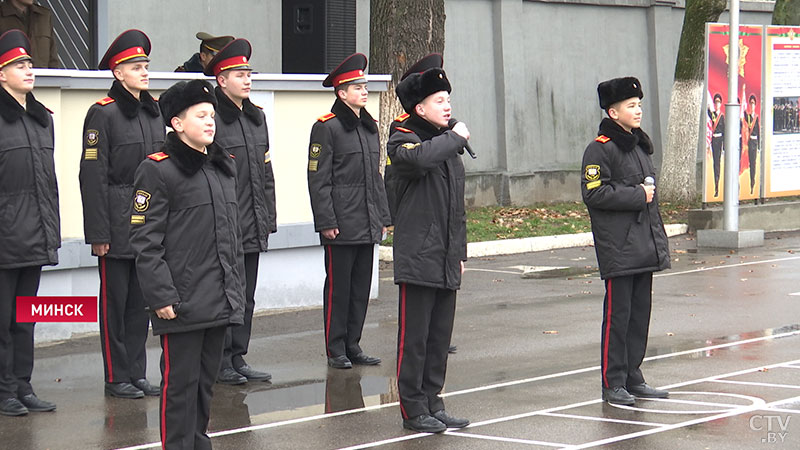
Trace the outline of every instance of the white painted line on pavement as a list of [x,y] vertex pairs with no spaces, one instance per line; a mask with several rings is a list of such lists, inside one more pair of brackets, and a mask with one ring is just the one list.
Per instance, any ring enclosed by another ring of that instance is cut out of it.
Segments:
[[769,387],[781,388],[790,389],[800,389],[800,386],[796,385],[778,384],[773,383],[753,382],[746,381],[728,380],[712,380],[713,382],[720,383],[732,384],[752,386]]
[[800,259],[800,256],[795,256],[793,257],[779,258],[768,260],[755,261],[733,264],[727,265],[729,264],[709,267],[705,267],[684,271],[662,273],[654,275],[654,278],[660,277],[664,277],[687,274],[715,270],[761,264],[785,261]]
[[773,412],[777,412],[789,414],[800,414],[800,410],[794,409],[777,408],[773,407],[768,407],[763,409],[763,410]]
[[369,448],[384,445],[416,439],[433,435],[430,433],[415,433],[417,434],[412,434],[390,439],[362,444],[354,446],[341,448],[338,450],[357,450]]
[[465,268],[465,272],[480,272],[499,273],[516,275],[520,275],[523,273],[521,272],[517,272],[501,270],[489,269],[488,269],[487,269]]
[[472,438],[495,441],[529,445],[546,446],[560,448],[568,446],[568,444],[556,443],[541,441],[520,439],[477,434],[461,432],[449,431],[444,434]]
[[574,414],[555,413],[543,413],[540,415],[547,416],[575,419],[581,420],[594,421],[614,423],[634,425],[653,427],[659,427],[667,425],[663,423],[646,422],[600,417],[578,415]]

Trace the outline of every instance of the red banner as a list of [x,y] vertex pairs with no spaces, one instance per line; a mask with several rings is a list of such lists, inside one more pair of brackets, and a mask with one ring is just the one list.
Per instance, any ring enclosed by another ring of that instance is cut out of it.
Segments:
[[34,322],[97,322],[98,316],[98,310],[97,297],[31,297],[19,296],[16,302],[16,319],[17,323]]

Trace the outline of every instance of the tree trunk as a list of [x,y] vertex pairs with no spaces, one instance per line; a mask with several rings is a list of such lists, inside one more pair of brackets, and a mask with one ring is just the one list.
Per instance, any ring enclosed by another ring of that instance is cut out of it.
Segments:
[[381,168],[385,165],[386,152],[385,148],[388,137],[389,125],[394,119],[403,112],[395,93],[395,88],[403,73],[415,62],[430,53],[437,52],[442,53],[444,49],[444,37],[445,15],[444,0],[370,0],[370,50],[369,73],[392,75],[388,91],[380,93],[380,110],[379,123],[381,150]]
[[777,0],[773,11],[772,22],[773,25],[792,25],[796,26],[800,25],[800,3],[796,0]]
[[684,202],[694,200],[697,194],[696,165],[699,134],[698,133],[702,107],[705,52],[705,22],[716,22],[728,4],[727,0],[687,0],[676,65],[674,83],[670,103],[667,146],[664,151],[659,192],[660,199],[675,202]]

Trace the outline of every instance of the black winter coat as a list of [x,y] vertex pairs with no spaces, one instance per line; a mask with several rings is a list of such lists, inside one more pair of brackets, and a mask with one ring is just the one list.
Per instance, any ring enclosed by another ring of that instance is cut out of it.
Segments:
[[27,93],[25,110],[5,89],[0,88],[0,187],[0,269],[58,264],[57,250],[61,245],[58,194],[54,160],[54,129],[50,111],[35,99],[32,93]]
[[412,116],[390,136],[387,146],[388,155],[391,161],[393,197],[397,200],[393,241],[394,275],[396,284],[405,283],[454,290],[461,288],[461,261],[467,260],[465,202],[464,204],[465,169],[460,157],[467,140],[448,129],[437,129],[432,125],[416,116]]
[[129,221],[134,175],[137,168],[147,155],[159,151],[164,141],[165,127],[160,115],[158,105],[147,91],[141,91],[139,101],[129,93],[116,79],[108,93],[109,97],[92,105],[87,113],[84,124],[83,152],[81,157],[79,178],[82,198],[85,240],[87,244],[111,243],[107,257],[133,260],[133,253],[129,241]]
[[244,280],[243,255],[239,234],[236,190],[235,165],[229,154],[215,144],[209,146],[207,156],[183,144],[174,132],[167,136],[163,153],[155,153],[144,160],[136,171],[132,213],[129,217],[131,225],[131,245],[136,256],[137,273],[147,306],[152,312],[169,305],[179,305],[176,320],[163,320],[151,314],[154,335],[182,332],[231,324],[242,324],[244,311]]
[[581,178],[582,195],[590,215],[596,253],[602,280],[641,273],[658,271],[671,268],[668,241],[658,206],[657,188],[652,203],[646,203],[646,193],[640,185],[647,176],[655,178],[655,171],[652,161],[653,145],[648,135],[639,129],[634,129],[632,133],[628,133],[612,120],[607,118],[601,122],[599,136],[586,148],[583,159],[584,172]]
[[359,117],[345,104],[337,99],[332,108],[331,113],[319,118],[312,128],[309,151],[308,184],[316,231],[338,228],[340,233],[335,240],[327,240],[320,234],[321,243],[346,245],[378,243],[382,237],[382,228],[391,224],[383,180],[379,172],[380,160],[379,141],[376,122],[363,107]]
[[241,228],[244,253],[267,251],[269,234],[277,231],[276,214],[275,186],[269,147],[269,138],[264,111],[245,98],[241,111],[217,86],[215,92],[218,102],[216,120],[216,129],[215,142],[228,152],[234,156],[237,169],[237,191],[239,211],[239,222]]

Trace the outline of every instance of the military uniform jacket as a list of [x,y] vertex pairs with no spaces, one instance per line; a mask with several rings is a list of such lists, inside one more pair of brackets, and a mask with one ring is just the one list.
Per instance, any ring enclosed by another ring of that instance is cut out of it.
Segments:
[[0,5],[0,34],[12,29],[19,29],[27,35],[31,42],[30,53],[33,59],[33,66],[39,68],[61,68],[57,53],[55,36],[53,30],[51,10],[37,4],[30,5],[27,19],[8,0],[4,0]]
[[239,222],[241,228],[244,253],[267,251],[269,234],[277,231],[276,216],[275,185],[269,149],[269,138],[265,116],[262,110],[245,98],[241,111],[217,86],[215,92],[218,102],[216,120],[216,129],[215,142],[232,155],[236,163],[238,180],[237,191],[239,210]]
[[159,151],[164,141],[165,127],[160,115],[158,105],[146,91],[140,92],[140,100],[135,99],[118,81],[114,81],[108,97],[91,106],[85,118],[83,146],[79,177],[82,197],[85,240],[87,244],[111,243],[107,257],[126,259],[133,259],[133,254],[129,242],[130,200],[133,196],[133,179],[137,166],[150,154]]
[[586,148],[583,159],[584,172],[581,178],[582,196],[590,215],[596,253],[602,280],[606,279],[662,270],[670,268],[668,241],[658,206],[657,190],[651,203],[646,203],[646,194],[640,185],[647,176],[656,177],[651,157],[653,145],[646,133],[637,128],[630,134],[612,120],[607,118],[601,122],[599,136]]
[[208,147],[208,156],[185,145],[174,133],[169,133],[162,152],[151,155],[136,170],[132,214],[128,216],[131,224],[131,245],[136,256],[136,267],[145,300],[151,312],[169,305],[177,305],[177,319],[163,320],[152,314],[151,321],[155,335],[243,323],[244,306],[243,255],[239,234],[236,192],[235,164],[229,154],[215,144]]
[[340,233],[335,240],[328,240],[320,235],[322,244],[365,244],[381,242],[382,228],[391,224],[383,180],[379,172],[380,158],[379,141],[376,122],[363,107],[359,117],[344,103],[337,99],[332,108],[332,113],[319,118],[312,128],[309,152],[308,184],[316,231],[338,228]]
[[724,143],[725,121],[724,114],[709,111],[708,113],[709,117],[712,121],[712,147],[716,150],[722,150]]
[[461,261],[467,260],[466,239],[466,219],[464,199],[465,169],[460,156],[466,143],[465,139],[449,129],[437,129],[432,125],[416,116],[412,116],[388,139],[387,150],[395,180],[393,194],[397,202],[393,240],[394,250],[394,273],[395,283],[409,283],[417,285],[455,290],[460,288],[461,278]]
[[10,269],[23,267],[58,264],[57,250],[61,245],[58,194],[54,160],[54,129],[50,112],[28,92],[25,110],[5,89],[0,88],[0,166],[0,236],[0,269]]

